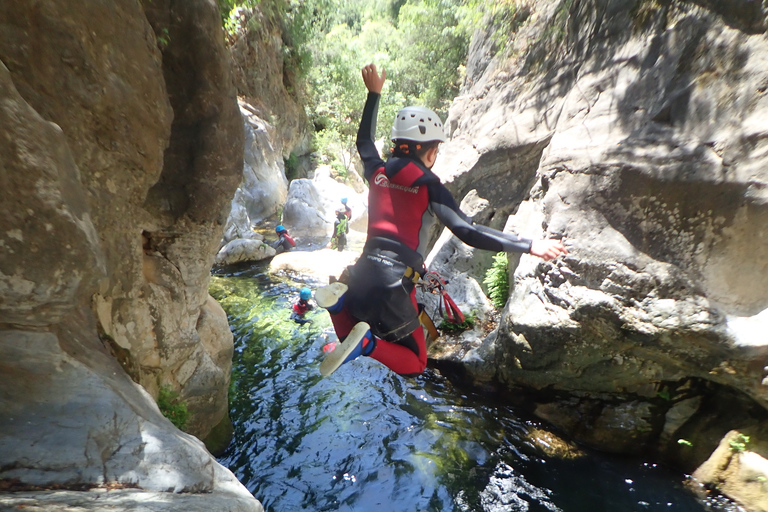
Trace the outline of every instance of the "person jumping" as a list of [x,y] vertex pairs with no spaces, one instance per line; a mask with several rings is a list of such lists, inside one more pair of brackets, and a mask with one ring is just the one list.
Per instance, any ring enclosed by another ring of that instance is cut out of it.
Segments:
[[445,141],[442,122],[432,110],[417,106],[406,107],[397,113],[391,132],[394,149],[392,157],[384,163],[374,144],[378,105],[386,74],[383,69],[380,76],[372,63],[362,69],[363,80],[368,92],[356,140],[357,148],[364,165],[364,177],[369,183],[368,236],[361,257],[349,269],[347,283],[337,282],[316,290],[315,302],[329,311],[339,342],[320,364],[321,375],[328,376],[340,366],[362,355],[372,357],[400,375],[417,375],[425,370],[427,361],[426,344],[415,296],[415,283],[425,272],[424,259],[430,228],[438,218],[464,243],[477,248],[497,252],[524,252],[549,260],[568,252],[561,241],[552,239],[532,241],[476,224],[463,213],[448,190],[431,170],[436,160],[439,144]]

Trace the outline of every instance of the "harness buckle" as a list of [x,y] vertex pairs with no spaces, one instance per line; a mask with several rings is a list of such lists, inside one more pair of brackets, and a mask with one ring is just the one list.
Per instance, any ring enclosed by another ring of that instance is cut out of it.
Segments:
[[408,266],[405,271],[404,273],[404,277],[407,278],[411,279],[414,284],[415,284],[420,280],[421,276],[419,272],[415,271],[412,267]]

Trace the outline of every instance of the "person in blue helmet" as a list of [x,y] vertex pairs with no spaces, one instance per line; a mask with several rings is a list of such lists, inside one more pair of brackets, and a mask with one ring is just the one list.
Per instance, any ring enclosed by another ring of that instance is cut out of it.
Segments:
[[276,254],[289,251],[295,247],[296,243],[293,239],[288,233],[287,229],[282,225],[278,225],[275,229],[276,234],[278,235],[278,239],[271,246],[276,250]]
[[306,324],[312,321],[304,317],[306,314],[314,308],[310,302],[311,296],[311,289],[305,287],[300,290],[299,297],[299,301],[293,304],[290,319],[299,324]]
[[343,209],[348,221],[351,221],[352,213],[351,207],[348,204],[348,200],[346,197],[341,199],[341,202],[343,206]]

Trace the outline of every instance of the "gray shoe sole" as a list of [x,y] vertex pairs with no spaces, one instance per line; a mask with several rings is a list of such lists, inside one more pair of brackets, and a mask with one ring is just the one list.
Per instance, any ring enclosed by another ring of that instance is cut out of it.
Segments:
[[321,307],[326,308],[333,307],[338,301],[341,296],[348,290],[348,286],[346,284],[339,282],[328,284],[330,285],[317,289],[314,297],[317,304]]
[[339,368],[347,357],[357,346],[369,330],[371,326],[364,322],[359,322],[352,329],[343,343],[339,344],[320,364],[320,373],[325,377],[330,375]]

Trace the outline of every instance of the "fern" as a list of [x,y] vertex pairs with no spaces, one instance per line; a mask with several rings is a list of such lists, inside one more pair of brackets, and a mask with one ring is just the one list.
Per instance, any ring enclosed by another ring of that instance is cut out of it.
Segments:
[[506,252],[500,252],[493,256],[493,265],[487,271],[483,282],[487,287],[490,300],[497,309],[503,308],[507,301],[509,294],[509,266]]

